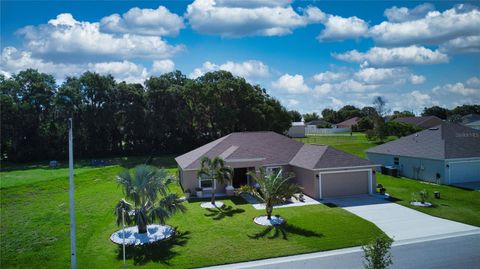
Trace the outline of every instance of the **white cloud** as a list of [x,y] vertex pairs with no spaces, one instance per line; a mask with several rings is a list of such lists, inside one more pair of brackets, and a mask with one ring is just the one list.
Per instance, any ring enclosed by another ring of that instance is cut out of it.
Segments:
[[321,18],[323,13],[317,7],[309,7],[302,11],[305,14],[298,14],[292,7],[289,1],[282,1],[278,2],[272,1],[226,1],[204,0],[195,0],[192,4],[188,5],[185,15],[193,30],[203,33],[210,34],[217,34],[226,37],[232,37],[253,36],[257,35],[266,36],[279,36],[289,34],[296,28],[305,26],[310,23],[318,22]]
[[400,7],[400,8],[395,6],[391,8],[385,10],[384,14],[390,22],[402,22],[415,20],[423,18],[429,12],[435,10],[434,5],[429,3],[425,3],[419,5],[412,9],[404,7]]
[[423,18],[415,20],[408,20],[400,22],[383,22],[378,25],[374,26],[370,29],[369,34],[378,44],[399,46],[397,45],[428,44],[440,44],[459,37],[474,35],[480,35],[480,12],[477,7],[462,4],[442,12],[436,11],[429,11]]
[[480,52],[480,35],[475,35],[477,36],[469,36],[456,38],[448,41],[440,45],[439,50],[442,52],[453,53],[457,53],[461,52],[466,53],[476,53]]
[[404,76],[405,70],[401,68],[364,68],[355,73],[354,76],[358,81],[361,81],[367,84],[380,84],[391,83],[400,79]]
[[471,87],[460,82],[456,82],[458,83],[450,84],[446,84],[442,86],[437,86],[433,88],[433,92],[436,93],[442,94],[449,93],[459,94],[465,96],[469,96],[476,97],[480,96],[480,87]]
[[18,31],[25,39],[25,46],[35,55],[49,56],[47,58],[60,58],[64,61],[87,61],[103,59],[127,59],[140,58],[157,59],[170,57],[183,49],[183,46],[172,46],[157,36],[146,36],[125,34],[121,35],[116,35],[104,33],[100,31],[99,23],[81,22],[74,19],[72,15],[68,13],[58,15],[56,19],[50,20],[47,25],[32,26],[28,26]]
[[218,65],[208,61],[203,64],[202,67],[194,69],[192,73],[188,76],[191,78],[196,78],[208,72],[220,70],[228,71],[237,76],[243,77],[247,79],[268,77],[270,74],[269,67],[261,61],[255,60],[247,60],[249,61],[239,62],[227,61],[226,63]]
[[476,77],[472,77],[470,78],[466,81],[466,84],[471,87],[479,87],[480,89],[480,78]]
[[298,74],[294,75],[284,74],[276,81],[272,82],[272,87],[277,89],[284,90],[290,93],[295,94],[305,93],[310,91],[310,88],[305,84],[303,76]]
[[317,82],[331,82],[346,79],[348,76],[348,74],[343,72],[339,72],[325,71],[327,72],[322,72],[314,75],[313,79]]
[[323,24],[325,24],[325,28],[316,39],[323,41],[342,40],[352,38],[357,38],[365,35],[368,31],[368,25],[365,21],[354,16],[354,17],[345,18],[338,16],[329,15],[327,21]]
[[422,92],[416,90],[409,93],[415,100],[415,101],[421,103],[419,104],[423,104],[431,100],[431,99],[430,95],[425,93],[420,93]]
[[445,63],[449,60],[447,55],[442,53],[437,50],[433,51],[424,47],[410,46],[408,47],[385,48],[379,47],[374,47],[364,53],[354,50],[339,54],[333,54],[334,57],[340,60],[352,62],[362,63],[363,66],[396,66],[416,64],[432,64]]
[[334,107],[332,108],[338,109],[344,106],[346,104],[343,101],[334,97],[329,97],[330,101],[331,99],[331,105]]
[[415,85],[424,83],[426,80],[425,76],[412,74],[409,79],[410,81],[410,83],[415,84]]
[[288,99],[287,101],[287,105],[289,108],[293,108],[297,106],[300,102],[298,100],[294,99]]
[[17,49],[13,47],[6,47],[2,50],[1,59],[1,68],[3,72],[11,74],[30,68],[39,70],[45,73],[54,75],[58,80],[58,78],[62,79],[68,75],[78,75],[82,72],[82,68],[77,65],[73,64],[67,64],[55,63],[32,57],[31,53],[27,51],[22,51]]
[[329,93],[334,89],[334,85],[333,85],[329,83],[323,83],[325,84],[321,84],[314,87],[314,91],[316,95],[325,95]]
[[1,59],[2,64],[1,68],[3,73],[13,74],[29,68],[37,69],[41,72],[53,75],[57,80],[61,81],[67,76],[78,76],[87,71],[91,71],[106,75],[107,74],[111,74],[117,81],[126,81],[132,83],[142,83],[149,75],[147,69],[142,66],[125,60],[121,61],[104,62],[81,64],[74,64],[56,63],[33,57],[30,52],[19,50],[13,47],[7,47],[2,50]]
[[113,76],[117,81],[125,81],[131,83],[142,83],[148,78],[149,74],[146,69],[142,66],[128,61],[123,61],[119,62],[110,62],[94,63],[88,64],[86,70],[93,71],[105,75],[109,74]]
[[172,60],[168,59],[164,59],[166,60],[157,60],[153,61],[151,71],[154,74],[162,74],[174,71],[175,69],[175,64]]
[[100,22],[100,30],[104,32],[119,33],[128,33],[140,35],[158,35],[162,36],[167,35],[172,36],[176,36],[182,28],[184,28],[183,18],[173,13],[163,6],[160,6],[156,9],[141,9],[137,7],[132,8],[123,15],[115,14],[102,18]]

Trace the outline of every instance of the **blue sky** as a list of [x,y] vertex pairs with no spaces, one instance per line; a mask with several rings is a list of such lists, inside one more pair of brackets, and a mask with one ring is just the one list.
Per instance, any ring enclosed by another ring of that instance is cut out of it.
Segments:
[[288,108],[306,112],[319,112],[325,108],[337,109],[346,104],[361,106],[369,105],[375,95],[385,96],[391,110],[407,110],[419,113],[424,106],[438,105],[450,107],[466,103],[480,103],[480,14],[478,2],[362,1],[327,1],[198,0],[194,1],[1,1],[1,60],[0,71],[7,76],[27,68],[35,68],[54,75],[60,83],[67,75],[78,75],[87,70],[112,74],[119,80],[141,82],[152,75],[157,75],[177,69],[194,78],[206,72],[220,69],[227,70],[265,88]]

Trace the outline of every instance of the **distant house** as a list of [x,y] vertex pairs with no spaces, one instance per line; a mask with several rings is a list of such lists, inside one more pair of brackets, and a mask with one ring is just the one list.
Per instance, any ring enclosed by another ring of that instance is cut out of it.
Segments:
[[320,119],[311,121],[305,123],[306,126],[314,126],[321,125],[325,126],[330,125],[332,124],[328,122],[323,119]]
[[337,124],[336,123],[336,128],[353,128],[351,127],[358,124],[358,122],[362,119],[359,117],[354,117],[344,121]]
[[[317,199],[328,197],[362,194],[367,194],[375,192],[376,183],[375,178],[375,165],[370,161],[333,148],[329,146],[305,144],[273,132],[240,132],[227,135],[175,158],[179,168],[179,177],[182,188],[193,191],[200,187],[204,193],[216,189],[217,193],[244,185],[254,185],[255,183],[248,173],[250,171],[254,172],[263,167],[267,173],[281,171],[285,173],[294,172],[295,178],[291,180],[302,186],[305,194]],[[204,155],[210,158],[221,156],[229,167],[233,168],[233,180],[226,185],[221,184],[210,178],[198,177],[197,173],[201,166],[201,160]]]
[[400,175],[405,176],[410,178],[445,184],[451,184],[471,182],[480,182],[480,131],[455,123],[443,122],[441,125],[389,142],[367,150],[366,153],[368,159],[384,166],[393,166],[398,168]]
[[294,138],[300,138],[305,137],[305,123],[303,122],[292,122],[292,125],[287,132],[287,136]]
[[462,117],[461,123],[466,126],[472,128],[479,130],[480,130],[480,115],[478,114],[469,114]]
[[435,116],[424,116],[420,117],[402,117],[394,119],[393,121],[398,122],[400,122],[414,125],[415,126],[422,129],[426,129],[439,125],[443,123],[443,120]]

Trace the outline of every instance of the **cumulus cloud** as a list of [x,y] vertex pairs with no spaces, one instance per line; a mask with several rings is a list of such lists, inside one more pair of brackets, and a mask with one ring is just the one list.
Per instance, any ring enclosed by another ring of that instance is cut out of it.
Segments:
[[132,8],[123,15],[115,14],[102,18],[100,22],[100,30],[104,32],[119,33],[128,33],[142,35],[158,35],[162,36],[166,35],[171,36],[176,36],[182,28],[184,28],[183,18],[173,13],[163,6],[160,6],[156,9],[141,9],[137,7]]
[[288,99],[287,102],[287,107],[292,108],[296,107],[300,102],[298,100],[294,99]]
[[348,74],[343,72],[339,72],[325,71],[327,72],[322,72],[314,75],[313,77],[314,81],[319,82],[331,82],[346,79],[348,76]]
[[226,63],[218,65],[209,61],[204,62],[202,66],[193,70],[189,75],[190,78],[196,78],[201,76],[208,72],[220,70],[229,71],[234,75],[242,77],[247,79],[262,78],[269,77],[270,73],[268,65],[267,65],[260,61],[256,60],[248,60],[243,62],[239,62],[227,61]]
[[[398,16],[398,10],[386,12],[391,16],[388,18],[396,18],[392,21],[386,21],[374,26],[370,29],[369,34],[379,45],[400,46],[416,44],[430,44],[437,45],[456,38],[474,35],[480,35],[480,12],[477,7],[463,4],[441,12],[437,11],[430,11],[422,18],[414,20],[410,20],[409,16],[412,12],[406,10],[406,16]],[[425,7],[421,7],[420,9],[425,9]]]
[[476,35],[478,36],[473,36],[461,37],[450,40],[442,44],[441,44],[439,48],[441,52],[452,53],[476,53],[480,52],[480,35]]
[[475,99],[479,99],[478,96],[480,96],[480,87],[472,87],[463,83],[459,82],[451,84],[446,84],[441,86],[437,86],[433,88],[433,92],[442,94],[443,93],[448,93],[459,94],[465,96],[478,97]]
[[253,0],[245,1],[226,1],[204,0],[195,0],[192,4],[188,5],[185,16],[194,30],[201,33],[220,35],[226,37],[232,37],[253,36],[257,35],[264,36],[279,36],[289,34],[296,28],[305,26],[310,23],[318,22],[322,17],[323,12],[315,7],[309,7],[303,10],[303,14],[296,13],[288,1],[258,1]]
[[277,80],[273,82],[272,83],[272,87],[276,89],[284,90],[290,93],[295,94],[305,93],[310,91],[310,89],[305,83],[304,78],[302,75],[296,74],[297,75],[284,74]]
[[325,23],[324,22],[325,28],[316,39],[323,41],[343,40],[345,39],[363,37],[368,31],[368,25],[365,21],[354,16],[352,17],[346,18],[338,16],[329,15]]
[[390,22],[402,22],[415,20],[420,19],[424,17],[430,12],[435,10],[434,5],[429,3],[425,3],[419,5],[412,9],[404,7],[397,7],[395,6],[384,11],[384,15],[387,17]]
[[56,19],[52,19],[46,25],[32,26],[25,27],[18,31],[25,39],[25,45],[27,49],[31,51],[33,55],[40,55],[51,58],[60,58],[64,61],[86,61],[102,59],[126,59],[141,58],[156,59],[167,58],[177,53],[183,49],[183,46],[172,46],[157,36],[145,36],[129,34],[115,35],[101,32],[99,23],[95,22],[76,21],[70,13],[64,13],[58,15]]
[[390,48],[374,47],[363,53],[356,50],[354,50],[339,54],[334,53],[333,56],[338,59],[343,61],[360,63],[364,66],[398,66],[416,64],[430,64],[445,63],[449,60],[447,55],[442,53],[437,50],[434,51],[424,47],[414,46],[410,46],[408,47],[400,47]]
[[415,85],[424,83],[426,81],[426,77],[425,76],[412,74],[409,79],[410,83],[415,84]]
[[106,74],[110,74],[119,81],[126,81],[132,83],[142,83],[149,75],[148,70],[142,66],[129,61],[118,61],[78,64],[73,64],[57,63],[33,57],[31,52],[19,50],[13,47],[7,47],[2,50],[1,58],[2,66],[1,64],[2,73],[9,74],[17,73],[28,68],[36,69],[44,73],[51,74],[58,80],[62,80],[67,76],[78,76],[87,71],[91,71],[106,75]]
[[175,64],[172,60],[168,59],[164,59],[166,60],[157,60],[153,61],[151,70],[152,74],[157,74],[157,75],[166,73],[171,72],[175,70]]

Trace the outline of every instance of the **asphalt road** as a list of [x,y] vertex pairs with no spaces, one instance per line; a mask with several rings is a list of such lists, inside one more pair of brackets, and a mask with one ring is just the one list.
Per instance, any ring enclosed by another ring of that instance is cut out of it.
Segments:
[[[436,240],[414,243],[399,243],[392,247],[393,264],[390,268],[407,269],[420,268],[424,269],[433,268],[438,269],[447,268],[476,269],[480,268],[480,234],[468,235]],[[330,268],[342,269],[363,268],[363,253],[358,247],[349,249],[327,252],[321,255],[311,254],[265,260],[246,263],[241,263],[215,267],[218,268],[244,268],[267,269],[288,269],[293,268],[297,269]]]

